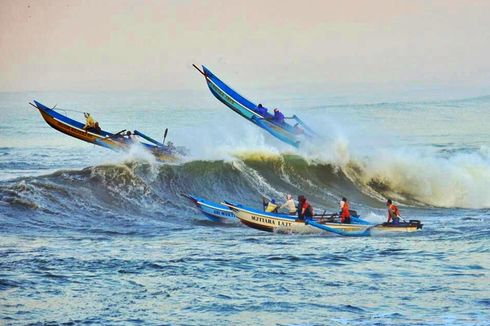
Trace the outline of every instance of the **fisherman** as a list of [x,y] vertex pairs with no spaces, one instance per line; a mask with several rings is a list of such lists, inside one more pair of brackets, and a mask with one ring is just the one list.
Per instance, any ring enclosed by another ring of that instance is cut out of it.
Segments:
[[276,124],[280,124],[284,123],[284,119],[285,119],[284,115],[278,110],[280,109],[275,108],[274,111],[274,115],[272,119]]
[[298,203],[299,201],[298,208],[298,219],[304,221],[305,219],[309,219],[313,217],[313,208],[309,203],[306,198],[302,195],[298,196]]
[[288,210],[288,214],[293,215],[295,215],[297,212],[297,208],[292,197],[292,195],[288,194],[287,194],[285,203],[282,205],[281,205],[279,209],[286,209]]
[[344,196],[340,202],[340,219],[341,223],[351,224],[351,218],[348,201]]
[[131,133],[131,131],[127,131],[126,134],[126,138],[128,142],[133,143],[136,141],[136,135]]
[[265,212],[273,213],[277,213],[278,209],[278,205],[276,203],[275,199],[271,199],[267,204],[265,208]]
[[267,114],[267,108],[263,107],[262,104],[258,104],[257,109],[256,107],[256,112],[262,116],[266,116]]
[[386,205],[388,208],[388,218],[387,223],[390,223],[391,220],[393,224],[399,224],[401,216],[399,210],[397,206],[393,204],[391,199],[388,199],[386,203]]
[[174,142],[168,141],[166,147],[167,145],[167,150],[170,151],[174,151],[176,148],[174,144],[172,143]]
[[100,133],[103,131],[101,129],[98,122],[96,121],[93,128],[94,131],[99,134]]
[[84,117],[86,118],[86,122],[83,128],[86,131],[94,131],[96,127],[97,126],[100,131],[100,126],[99,128],[98,124],[93,118],[90,113],[84,113]]

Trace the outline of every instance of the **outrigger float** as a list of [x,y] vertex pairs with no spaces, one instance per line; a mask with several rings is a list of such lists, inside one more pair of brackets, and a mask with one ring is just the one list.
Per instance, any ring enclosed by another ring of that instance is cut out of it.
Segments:
[[[34,103],[28,103],[38,109],[47,124],[53,128],[63,133],[86,142],[90,143],[113,150],[128,150],[134,143],[134,141],[123,136],[125,129],[115,134],[103,130],[97,131],[83,129],[84,124],[78,121],[72,119],[56,111],[55,108],[49,108],[35,100]],[[143,147],[151,152],[155,156],[157,160],[164,161],[173,161],[178,160],[181,156],[185,155],[185,149],[181,147],[177,147],[165,145],[136,130],[132,133],[139,136],[150,143],[140,142]],[[165,139],[168,130],[165,130]]]
[[351,216],[351,223],[341,223],[337,221],[338,214],[320,215],[316,215],[312,218],[304,220],[298,220],[297,216],[277,213],[270,213],[228,202],[223,202],[243,224],[252,228],[264,231],[286,233],[322,233],[326,232],[344,236],[368,236],[375,232],[413,232],[421,229],[423,225],[417,220],[395,224],[390,223],[374,224],[362,219],[358,216]]
[[204,77],[211,92],[216,98],[228,107],[243,117],[271,134],[278,139],[286,143],[295,147],[299,147],[304,140],[311,139],[318,135],[298,117],[296,115],[286,118],[295,121],[294,125],[284,122],[278,123],[273,120],[273,115],[267,113],[262,115],[256,111],[257,105],[244,97],[231,88],[212,73],[209,69],[204,66],[200,69],[195,65],[193,65]]

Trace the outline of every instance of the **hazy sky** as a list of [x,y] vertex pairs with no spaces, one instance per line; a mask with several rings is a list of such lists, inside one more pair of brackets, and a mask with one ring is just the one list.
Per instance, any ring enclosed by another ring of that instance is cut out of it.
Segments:
[[203,86],[190,64],[206,64],[218,74],[241,83],[245,87],[271,86],[298,83],[341,85],[367,84],[372,85],[395,84],[446,85],[490,89],[490,1],[416,1],[412,0],[360,1],[251,1],[139,1],[135,0],[99,1],[0,0],[0,91],[67,90],[197,89]]

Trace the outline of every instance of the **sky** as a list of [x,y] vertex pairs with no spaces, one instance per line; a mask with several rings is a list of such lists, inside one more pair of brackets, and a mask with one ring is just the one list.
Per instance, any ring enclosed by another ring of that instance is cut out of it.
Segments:
[[65,0],[0,0],[0,91],[80,91],[171,90],[203,88],[202,81],[192,67],[193,63],[206,65],[226,80],[239,81],[243,87],[269,87],[298,84],[320,87],[349,87],[395,85],[417,87],[439,87],[472,89],[485,93],[490,87],[490,1],[432,1],[428,0],[312,1],[222,0],[210,1]]

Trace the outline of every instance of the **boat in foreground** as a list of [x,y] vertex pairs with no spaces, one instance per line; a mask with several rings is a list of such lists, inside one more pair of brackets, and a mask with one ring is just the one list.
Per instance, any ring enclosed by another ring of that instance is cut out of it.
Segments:
[[358,217],[351,217],[351,223],[341,223],[335,220],[335,214],[329,215],[315,215],[312,219],[302,220],[297,219],[297,216],[277,213],[270,213],[261,211],[253,208],[245,207],[239,204],[235,204],[225,201],[225,204],[242,223],[252,228],[269,232],[292,233],[322,233],[326,232],[346,236],[366,236],[370,235],[374,232],[413,232],[422,228],[420,221],[412,220],[410,222],[397,224],[386,223],[380,224],[373,224]]
[[[57,130],[72,137],[100,146],[114,150],[128,150],[135,142],[122,134],[126,129],[114,134],[103,130],[96,131],[84,129],[84,123],[72,119],[58,112],[53,108],[49,108],[35,100],[34,103],[29,103],[39,111],[48,125]],[[136,130],[132,133],[137,135],[149,142],[139,142],[144,148],[148,150],[160,161],[176,161],[181,156],[186,154],[184,148],[178,148],[161,143]]]
[[207,67],[203,66],[201,71],[196,65],[192,65],[205,77],[208,86],[212,94],[220,101],[228,107],[243,117],[271,134],[278,139],[286,143],[295,147],[299,147],[301,143],[308,139],[316,138],[316,133],[310,128],[299,118],[295,115],[286,119],[294,120],[294,125],[284,122],[277,122],[273,120],[273,115],[267,113],[259,113],[257,110],[257,105],[239,94],[213,74]]

